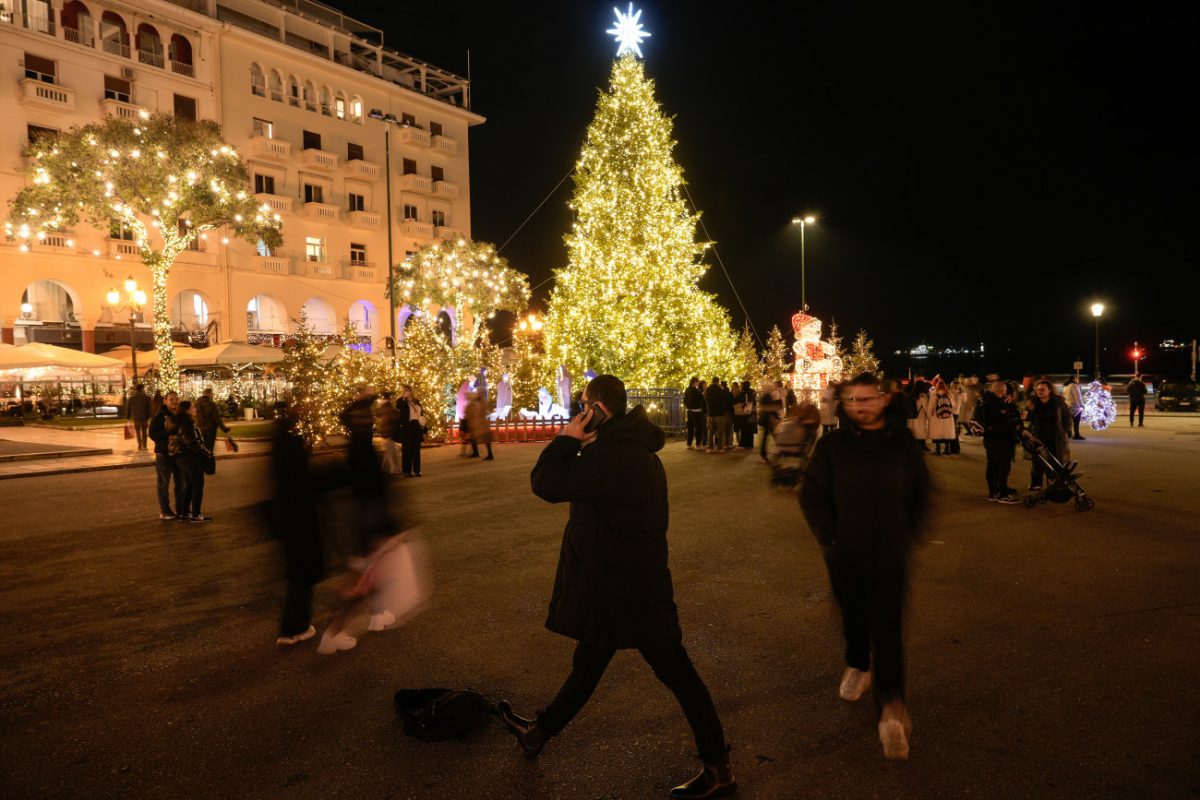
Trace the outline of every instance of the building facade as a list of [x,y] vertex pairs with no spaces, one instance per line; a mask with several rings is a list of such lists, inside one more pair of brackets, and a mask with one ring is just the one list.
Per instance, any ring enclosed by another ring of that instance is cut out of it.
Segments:
[[[169,281],[170,311],[176,338],[199,344],[231,340],[282,345],[302,314],[318,333],[333,334],[349,319],[364,342],[380,347],[390,330],[386,293],[389,225],[394,264],[424,244],[470,236],[468,128],[484,120],[470,111],[467,80],[384,47],[382,32],[310,0],[16,0],[0,23],[0,112],[9,123],[0,127],[0,198],[9,199],[25,184],[22,148],[38,136],[115,116],[135,118],[143,110],[215,119],[247,165],[254,195],[283,217],[283,245],[274,251],[212,231],[175,262]],[[130,341],[129,311],[107,306],[106,292],[131,277],[147,289],[151,278],[124,231],[84,226],[21,248],[19,242],[0,243],[0,340],[7,343],[42,341],[100,352]],[[133,333],[141,347],[151,343],[149,308]],[[390,217],[385,142],[390,137]],[[398,308],[398,332],[408,313]]]

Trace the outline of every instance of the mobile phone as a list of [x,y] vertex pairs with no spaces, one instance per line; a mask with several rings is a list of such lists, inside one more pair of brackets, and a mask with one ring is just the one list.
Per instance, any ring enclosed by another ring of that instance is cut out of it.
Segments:
[[584,429],[584,433],[589,434],[595,432],[598,427],[607,419],[607,415],[601,407],[595,404],[590,405],[591,416],[587,424]]

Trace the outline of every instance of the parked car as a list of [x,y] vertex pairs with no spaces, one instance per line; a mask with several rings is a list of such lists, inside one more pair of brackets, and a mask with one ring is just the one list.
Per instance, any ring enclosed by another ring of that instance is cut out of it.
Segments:
[[1154,396],[1154,403],[1155,409],[1161,411],[1166,410],[1185,411],[1197,409],[1200,405],[1198,399],[1197,382],[1189,380],[1165,380],[1159,386]]

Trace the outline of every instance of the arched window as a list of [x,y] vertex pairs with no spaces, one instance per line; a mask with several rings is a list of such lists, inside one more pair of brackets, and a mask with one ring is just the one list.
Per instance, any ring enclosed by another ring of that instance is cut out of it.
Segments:
[[326,116],[332,116],[332,92],[328,86],[323,86],[320,93],[320,113]]
[[348,111],[348,105],[345,93],[339,90],[334,101],[334,116],[339,119],[343,120],[347,119]]
[[283,102],[284,96],[283,80],[281,75],[278,71],[273,69],[269,75],[269,85],[270,99],[277,102]]
[[70,0],[64,5],[61,15],[64,37],[69,41],[87,46],[94,46],[94,38],[93,21],[87,7],[78,0]]
[[106,52],[128,58],[130,54],[128,31],[124,19],[113,11],[105,11],[102,16],[100,24],[100,33],[102,49]]
[[253,95],[264,97],[266,96],[266,78],[261,66],[256,63],[251,65],[251,87]]
[[350,308],[348,318],[356,333],[360,336],[373,336],[376,316],[376,311],[374,305],[367,301],[361,300],[354,303]]
[[292,74],[288,79],[288,104],[295,107],[300,107],[301,103],[301,85],[299,80]]
[[360,96],[353,96],[350,102],[350,118],[352,122],[361,123],[363,116],[363,102]]
[[322,298],[314,297],[308,299],[301,307],[301,312],[312,331],[319,335],[331,335],[337,332],[337,315],[332,305]]
[[189,39],[180,34],[173,34],[170,39],[169,50],[169,55],[173,72],[191,77],[194,77],[194,67],[192,46]]
[[306,81],[304,85],[303,92],[304,105],[307,110],[312,111],[317,111],[317,100],[315,87],[311,81]]
[[136,37],[136,44],[138,52],[138,59],[140,63],[156,66],[161,68],[164,64],[163,57],[163,47],[161,38],[154,26],[144,23],[138,26]]

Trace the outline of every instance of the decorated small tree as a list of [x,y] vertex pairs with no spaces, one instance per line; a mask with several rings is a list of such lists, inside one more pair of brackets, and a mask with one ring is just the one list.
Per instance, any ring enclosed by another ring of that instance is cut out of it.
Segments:
[[879,359],[872,353],[873,343],[865,330],[860,329],[856,335],[850,352],[845,358],[843,364],[843,375],[850,379],[864,373],[869,373],[877,376],[881,375]]
[[777,381],[781,381],[787,364],[789,360],[789,350],[782,334],[778,326],[773,326],[768,334],[765,349],[759,362],[758,373],[763,380],[773,384]]
[[734,352],[734,377],[756,383],[760,380],[759,375],[759,354],[755,346],[748,320],[744,326],[736,344]]
[[236,150],[223,141],[219,125],[211,120],[193,121],[167,114],[144,114],[133,121],[116,117],[32,142],[26,150],[29,184],[10,201],[10,218],[5,227],[9,236],[34,244],[51,231],[66,231],[83,219],[104,231],[117,226],[130,232],[142,261],[149,267],[152,278],[153,332],[159,360],[159,388],[178,389],[178,372],[172,340],[167,283],[173,261],[206,231],[227,226],[237,236],[276,248],[281,242],[280,217],[251,196],[247,171]]
[[827,340],[833,349],[832,357],[844,362],[846,354],[842,346],[842,340],[838,326],[836,321],[831,321]]
[[1081,418],[1081,422],[1088,424],[1096,431],[1104,430],[1116,420],[1116,409],[1109,389],[1098,381],[1092,381],[1083,392],[1083,410]]
[[292,382],[292,399],[298,410],[297,430],[311,448],[328,433],[327,422],[322,411],[322,395],[326,381],[327,367],[324,356],[329,343],[325,336],[317,335],[303,313],[295,322],[296,334],[286,346],[284,359],[277,368]]
[[[448,343],[429,316],[423,314],[409,319],[405,331],[405,337],[397,349],[397,368],[400,384],[411,386],[415,396],[421,404],[427,420],[429,439],[439,439],[445,434],[445,413],[448,406],[448,392],[457,373],[454,355]],[[394,386],[397,392],[401,386]]]
[[514,331],[513,342],[514,360],[509,366],[513,396],[513,405],[514,411],[522,409],[536,409],[538,405],[537,389],[541,386],[549,386],[552,382],[552,370],[548,365],[541,350],[541,337],[539,333],[524,331]]

